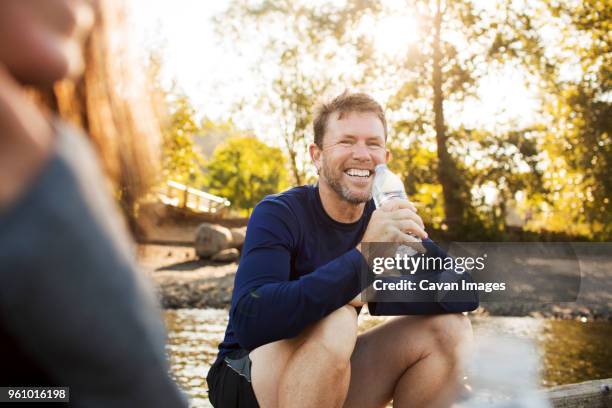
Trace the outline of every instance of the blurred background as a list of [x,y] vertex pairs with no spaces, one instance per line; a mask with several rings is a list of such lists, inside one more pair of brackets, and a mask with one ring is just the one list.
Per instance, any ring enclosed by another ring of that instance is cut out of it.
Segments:
[[606,1],[512,1],[508,0],[438,1],[222,1],[213,3],[185,0],[175,2],[134,0],[131,5],[130,27],[147,66],[160,110],[168,114],[163,141],[163,178],[228,199],[232,215],[245,216],[263,196],[314,180],[314,172],[306,151],[312,139],[312,113],[317,102],[350,88],[372,93],[385,108],[390,122],[390,147],[393,152],[392,169],[399,173],[428,226],[453,240],[609,240],[612,235],[611,104],[610,2]]

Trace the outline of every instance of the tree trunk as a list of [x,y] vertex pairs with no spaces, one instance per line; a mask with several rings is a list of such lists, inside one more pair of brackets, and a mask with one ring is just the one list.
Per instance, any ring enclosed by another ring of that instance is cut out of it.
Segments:
[[434,19],[433,60],[433,73],[432,77],[433,93],[433,107],[435,118],[434,126],[436,134],[438,165],[438,179],[442,186],[444,200],[445,222],[451,231],[454,231],[461,221],[463,215],[464,205],[461,195],[458,170],[455,163],[448,150],[447,139],[444,117],[443,103],[444,99],[442,87],[442,56],[440,40],[440,36],[442,16],[440,0],[436,0],[436,13]]
[[295,150],[295,146],[291,144],[288,138],[286,139],[288,154],[289,152],[289,157],[291,169],[295,184],[295,186],[302,186],[302,178],[297,165],[297,154]]

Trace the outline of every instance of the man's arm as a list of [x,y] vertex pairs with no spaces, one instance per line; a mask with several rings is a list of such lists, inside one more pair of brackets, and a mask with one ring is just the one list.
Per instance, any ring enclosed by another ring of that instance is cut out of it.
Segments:
[[291,253],[296,244],[298,227],[296,219],[289,208],[278,202],[264,200],[255,209],[250,219],[240,264],[236,278],[231,313],[234,330],[241,346],[249,350],[271,342],[296,336],[308,325],[321,319],[346,304],[360,292],[359,279],[361,268],[366,266],[360,251],[353,249],[295,281],[290,281]]

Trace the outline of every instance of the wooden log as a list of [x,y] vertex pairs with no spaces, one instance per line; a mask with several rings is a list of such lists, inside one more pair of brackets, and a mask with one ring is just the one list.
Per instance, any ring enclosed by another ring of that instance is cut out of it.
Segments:
[[574,384],[564,385],[552,388],[546,392],[551,404],[555,408],[612,408],[612,378],[609,379],[595,380]]

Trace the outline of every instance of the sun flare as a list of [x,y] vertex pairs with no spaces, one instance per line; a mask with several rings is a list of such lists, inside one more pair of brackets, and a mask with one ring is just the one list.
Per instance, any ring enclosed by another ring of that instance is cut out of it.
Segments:
[[408,46],[418,41],[419,37],[418,23],[414,16],[410,15],[396,15],[383,16],[377,19],[368,17],[363,19],[361,26],[362,32],[367,33],[371,33],[376,51],[391,57],[400,54],[405,51]]

